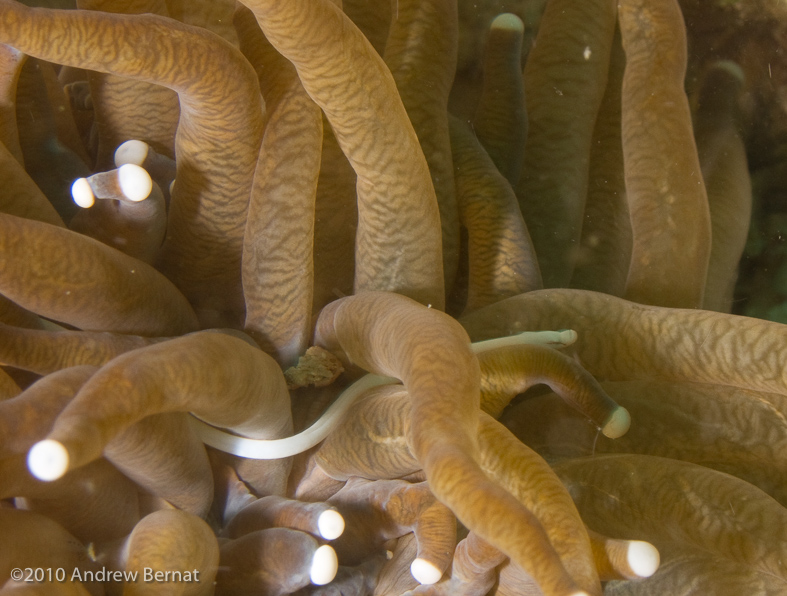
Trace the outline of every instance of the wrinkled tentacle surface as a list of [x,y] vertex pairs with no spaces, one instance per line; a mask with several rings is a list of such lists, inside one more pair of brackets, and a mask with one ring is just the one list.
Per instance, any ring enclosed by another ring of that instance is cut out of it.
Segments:
[[[685,27],[677,0],[646,2],[639,0],[622,0],[618,9],[622,43],[627,58],[622,90],[622,133],[627,195],[632,225],[633,245],[625,298],[642,303],[683,308],[701,307],[710,252],[711,227],[708,202],[692,131],[688,100],[683,89],[687,57]],[[683,150],[680,155],[667,154],[662,148],[675,144]]]
[[173,335],[195,330],[198,324],[194,311],[184,297],[170,281],[150,266],[92,239],[67,230],[44,223],[0,214],[0,275],[0,292],[20,305],[43,316],[87,330],[111,331],[144,335]]
[[[359,226],[356,239],[355,290],[387,290],[399,292],[442,309],[444,297],[439,213],[428,167],[389,71],[366,39],[338,8],[327,0],[282,2],[272,0],[247,1],[268,40],[295,65],[304,88],[325,112],[340,145],[358,175]],[[374,122],[375,134],[368,134],[369,122]]]
[[[255,73],[238,51],[208,32],[153,15],[116,15],[102,12],[32,9],[8,0],[3,2],[0,38],[25,52],[56,62],[166,85],[179,93],[181,111],[175,147],[178,171],[170,210],[169,227],[161,264],[208,320],[226,320],[239,305],[237,295],[225,289],[239,290],[241,245],[251,183],[261,140],[263,111]],[[170,67],[177,54],[190,56],[176,69]],[[214,73],[206,89],[203,74],[207,69]],[[116,48],[109,53],[104,47]]]

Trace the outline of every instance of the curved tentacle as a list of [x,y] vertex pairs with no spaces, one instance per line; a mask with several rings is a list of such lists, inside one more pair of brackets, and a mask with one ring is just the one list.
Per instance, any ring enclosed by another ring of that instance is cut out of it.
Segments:
[[180,291],[161,274],[150,266],[88,237],[41,222],[0,214],[0,293],[23,307],[40,315],[83,329],[156,336],[174,335],[196,330],[198,323],[194,311]]
[[[122,430],[154,413],[191,412],[205,421],[254,438],[276,438],[291,434],[292,428],[289,397],[281,370],[272,358],[243,340],[220,332],[204,331],[141,348],[118,356],[98,371],[59,415],[47,437],[31,449],[28,460],[31,471],[44,481],[57,478],[70,468],[78,467],[99,457],[107,443]],[[104,397],[110,387],[116,397],[109,403]]]
[[159,265],[193,303],[204,325],[220,323],[239,325],[238,317],[244,308],[239,297],[242,238],[251,185],[262,136],[263,110],[256,74],[237,49],[210,32],[155,15],[121,15],[99,12],[28,8],[12,0],[3,0],[0,24],[0,39],[27,53],[61,64],[121,75],[166,86],[178,92],[181,110],[175,145],[177,172],[170,208],[168,232]]
[[329,0],[305,1],[247,0],[243,3],[254,12],[263,31],[273,46],[294,64],[305,89],[325,113],[340,145],[357,173],[359,221],[356,239],[355,291],[374,290],[396,291],[438,308],[443,308],[444,298],[439,212],[427,163],[398,94],[393,78],[381,59],[354,24]]
[[477,432],[480,408],[479,365],[471,351],[468,338],[456,321],[438,311],[424,307],[407,298],[393,294],[369,292],[335,301],[323,310],[316,325],[315,343],[344,355],[346,359],[372,372],[400,378],[411,396],[411,427],[408,440],[414,455],[422,466],[434,495],[451,508],[461,522],[533,572],[546,594],[584,594],[567,573],[535,518],[512,495],[490,481],[479,466]]

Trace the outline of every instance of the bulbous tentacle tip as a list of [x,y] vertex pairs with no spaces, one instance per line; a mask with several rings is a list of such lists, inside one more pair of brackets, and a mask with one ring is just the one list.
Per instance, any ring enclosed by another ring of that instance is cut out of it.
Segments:
[[578,338],[578,334],[575,330],[571,329],[561,329],[556,332],[558,335],[559,341],[562,345],[567,346],[572,344],[576,342]]
[[71,189],[71,194],[74,201],[79,207],[86,208],[92,207],[95,203],[95,197],[88,181],[86,178],[79,178],[73,182]]
[[318,521],[318,529],[321,537],[326,540],[334,540],[338,538],[343,534],[345,527],[345,522],[343,517],[338,511],[332,510],[327,510],[320,514]]
[[524,25],[521,19],[517,15],[510,13],[502,13],[495,18],[490,25],[490,29],[504,30],[519,33],[524,33]]
[[630,429],[631,418],[629,413],[623,406],[618,406],[612,413],[601,429],[601,431],[606,437],[614,439],[622,436]]
[[38,479],[44,481],[53,481],[59,479],[68,471],[69,463],[69,456],[65,447],[59,441],[47,439],[38,442],[29,450],[27,461],[28,468],[32,475]]
[[145,142],[138,140],[128,140],[117,147],[114,156],[114,161],[116,168],[126,164],[132,164],[140,166],[143,164],[148,155],[149,147]]
[[628,550],[626,558],[631,570],[640,578],[647,578],[654,574],[659,567],[660,563],[660,555],[656,547],[649,543],[644,541],[631,541]]
[[313,585],[325,585],[331,582],[334,578],[338,570],[338,559],[336,553],[332,547],[328,545],[323,545],[316,549],[313,556],[310,572],[310,579]]
[[121,191],[128,201],[138,202],[147,198],[150,194],[152,190],[152,179],[146,170],[140,166],[133,164],[123,164],[118,169],[118,180]]
[[421,558],[415,558],[410,567],[411,574],[421,585],[431,585],[437,583],[441,578],[443,574],[433,563]]

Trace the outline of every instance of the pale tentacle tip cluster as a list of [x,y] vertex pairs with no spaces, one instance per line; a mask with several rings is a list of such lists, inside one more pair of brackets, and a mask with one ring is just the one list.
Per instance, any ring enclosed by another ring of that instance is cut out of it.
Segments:
[[316,549],[312,558],[312,562],[309,576],[313,585],[325,585],[331,582],[335,577],[338,570],[338,559],[336,553],[333,548],[328,545],[323,545]]
[[338,538],[343,534],[345,527],[345,522],[343,517],[338,511],[332,510],[327,510],[320,514],[317,524],[320,535],[324,540],[334,540]]
[[433,563],[421,558],[415,558],[410,567],[411,574],[421,585],[431,585],[437,583],[441,578],[443,574]]
[[132,163],[128,163],[108,172],[101,172],[87,178],[79,178],[72,184],[71,191],[74,202],[81,207],[90,209],[95,203],[95,199],[116,199],[135,203],[145,200],[151,193],[153,186],[151,177],[145,169]]
[[28,468],[32,475],[36,478],[43,481],[53,481],[59,479],[68,471],[69,465],[69,455],[64,445],[58,441],[50,439],[46,439],[36,443],[29,451],[27,461]]
[[602,434],[607,437],[613,439],[621,437],[630,429],[631,419],[629,412],[623,406],[618,406],[612,413],[601,429]]

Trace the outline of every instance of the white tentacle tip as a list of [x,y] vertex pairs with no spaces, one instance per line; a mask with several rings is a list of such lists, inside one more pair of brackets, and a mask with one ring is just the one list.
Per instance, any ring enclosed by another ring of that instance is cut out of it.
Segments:
[[561,344],[563,346],[568,346],[573,344],[577,341],[578,337],[578,333],[574,330],[570,329],[562,329],[555,332],[558,334],[559,340],[557,343]]
[[411,563],[410,570],[412,575],[421,585],[431,585],[437,583],[441,578],[443,574],[433,563],[421,558],[417,558]]
[[624,435],[630,429],[631,418],[629,413],[623,406],[618,406],[613,412],[601,430],[606,437],[614,439]]
[[330,509],[321,513],[318,518],[318,530],[322,538],[326,540],[333,540],[339,538],[342,534],[345,528],[345,522],[342,515],[338,511]]
[[69,457],[66,449],[59,441],[47,439],[37,443],[29,450],[27,461],[28,468],[32,475],[38,479],[44,481],[52,481],[61,478],[68,471]]
[[656,571],[660,564],[660,556],[656,547],[649,543],[644,541],[630,541],[627,554],[627,561],[631,570],[638,578],[646,578],[652,576]]
[[128,140],[117,147],[114,156],[115,167],[119,167],[125,164],[143,165],[149,151],[149,146],[145,142],[138,140]]
[[310,571],[310,579],[313,585],[325,585],[331,582],[335,577],[338,570],[338,559],[336,553],[332,547],[328,545],[323,545],[316,549],[312,559],[312,563]]
[[124,195],[129,201],[136,202],[142,201],[148,197],[152,189],[152,180],[146,169],[134,164],[124,164],[118,168],[118,179],[120,188]]
[[79,178],[72,183],[71,190],[71,194],[74,201],[79,207],[86,208],[92,207],[95,202],[95,197],[88,181],[86,178]]

